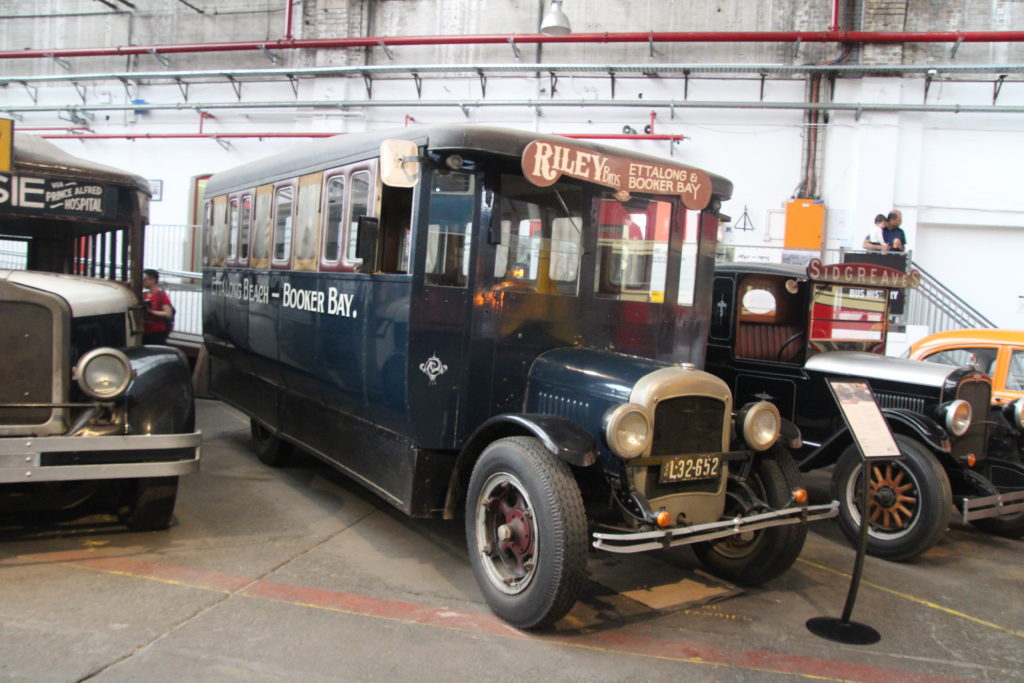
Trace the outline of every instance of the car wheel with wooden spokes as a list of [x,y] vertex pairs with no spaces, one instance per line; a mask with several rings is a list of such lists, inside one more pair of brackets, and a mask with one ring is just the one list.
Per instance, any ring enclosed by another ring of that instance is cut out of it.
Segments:
[[[902,455],[901,459],[868,461],[868,529],[867,552],[874,556],[897,561],[909,560],[917,557],[938,542],[948,525],[951,513],[952,497],[949,481],[937,459],[923,446],[913,439],[896,434],[895,439]],[[851,444],[840,457],[832,477],[832,494],[840,503],[838,520],[844,533],[854,545],[859,543],[860,536],[863,462],[855,446]]]

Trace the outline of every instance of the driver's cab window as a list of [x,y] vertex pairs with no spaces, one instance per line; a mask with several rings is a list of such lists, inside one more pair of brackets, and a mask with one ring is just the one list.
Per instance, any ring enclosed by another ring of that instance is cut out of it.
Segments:
[[501,181],[500,202],[497,210],[500,229],[500,241],[495,250],[494,276],[500,289],[547,294],[577,295],[584,210],[584,194],[580,185],[564,180],[542,191],[521,176],[503,175]]
[[672,203],[635,197],[625,202],[618,201],[609,194],[601,198],[598,214],[598,240],[594,291],[598,297],[632,301],[659,302],[665,301],[669,235],[672,217]]
[[799,279],[780,276],[748,275],[740,279],[737,295],[737,321],[735,355],[742,358],[783,362],[801,362],[805,359],[806,343],[804,308],[799,301],[804,284]]

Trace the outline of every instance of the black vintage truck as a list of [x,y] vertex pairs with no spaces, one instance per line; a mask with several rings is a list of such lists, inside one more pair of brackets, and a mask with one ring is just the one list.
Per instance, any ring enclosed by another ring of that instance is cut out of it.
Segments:
[[19,267],[0,269],[0,440],[0,511],[67,509],[88,502],[101,504],[134,531],[164,529],[172,522],[179,477],[198,468],[200,440],[195,424],[191,374],[185,357],[175,348],[140,345],[143,309],[141,302],[142,240],[148,213],[149,189],[145,179],[71,156],[35,136],[15,135],[12,174],[0,174],[0,237]]
[[727,382],[738,401],[769,400],[801,430],[802,446],[796,451],[803,472],[833,465],[832,494],[840,503],[839,523],[851,541],[859,538],[861,463],[854,441],[825,382],[830,378],[854,378],[867,380],[897,441],[903,458],[871,465],[868,553],[894,560],[907,560],[918,556],[939,541],[954,513],[962,521],[1005,536],[1024,536],[1023,400],[1003,407],[991,407],[991,381],[979,368],[961,368],[885,356],[890,304],[896,291],[915,286],[919,275],[874,264],[849,263],[825,265],[815,259],[806,267],[782,264],[718,263],[715,270],[713,312],[706,368]]

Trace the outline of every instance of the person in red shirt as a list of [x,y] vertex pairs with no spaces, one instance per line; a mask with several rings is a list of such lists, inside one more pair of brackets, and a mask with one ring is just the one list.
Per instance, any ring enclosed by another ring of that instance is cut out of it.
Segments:
[[143,343],[148,345],[152,344],[163,345],[167,343],[167,339],[170,332],[170,321],[173,317],[174,310],[168,295],[159,285],[159,273],[152,269],[144,269],[143,274],[143,285],[145,289],[143,296],[145,311],[143,334]]

